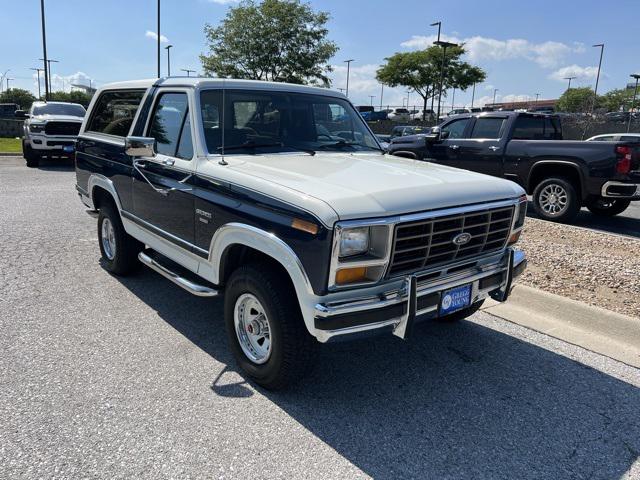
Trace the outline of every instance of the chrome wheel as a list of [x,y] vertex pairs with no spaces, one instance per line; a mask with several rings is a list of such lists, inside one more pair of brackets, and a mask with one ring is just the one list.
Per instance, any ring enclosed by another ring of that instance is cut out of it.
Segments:
[[234,322],[236,334],[240,346],[245,355],[253,362],[257,364],[262,364],[268,361],[272,348],[270,324],[264,308],[257,298],[253,294],[245,293],[238,297],[235,304],[234,311]]
[[104,252],[108,260],[114,260],[116,253],[116,246],[115,231],[112,223],[109,218],[104,218],[102,222],[101,233],[101,239]]
[[549,184],[542,189],[539,196],[539,200],[540,206],[544,212],[552,216],[563,214],[568,206],[568,194],[565,188],[558,184]]

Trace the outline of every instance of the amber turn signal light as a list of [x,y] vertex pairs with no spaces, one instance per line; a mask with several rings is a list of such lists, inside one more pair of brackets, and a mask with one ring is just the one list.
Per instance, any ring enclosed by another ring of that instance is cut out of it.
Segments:
[[508,245],[510,245],[514,244],[519,240],[521,233],[522,230],[520,230],[510,235],[508,243]]
[[356,283],[361,282],[366,280],[366,267],[355,267],[353,268],[347,268],[339,270],[336,274],[335,281],[336,285],[344,285]]
[[291,224],[292,227],[298,230],[304,231],[314,235],[318,233],[318,226],[314,223],[299,219],[294,218]]

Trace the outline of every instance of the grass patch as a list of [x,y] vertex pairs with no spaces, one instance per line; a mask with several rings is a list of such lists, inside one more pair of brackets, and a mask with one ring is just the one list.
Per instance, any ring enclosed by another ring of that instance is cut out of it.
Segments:
[[17,138],[0,138],[0,153],[18,153],[22,152],[21,139]]

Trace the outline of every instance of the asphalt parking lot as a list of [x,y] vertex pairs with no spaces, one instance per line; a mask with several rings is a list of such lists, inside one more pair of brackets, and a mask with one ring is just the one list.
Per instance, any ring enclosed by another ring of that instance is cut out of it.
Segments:
[[0,379],[0,478],[446,478],[640,478],[640,370],[483,313],[456,325],[424,324],[409,343],[392,337],[324,346],[315,372],[294,390],[275,394],[256,388],[237,373],[224,335],[221,300],[192,297],[149,269],[127,279],[112,277],[100,266],[95,220],[87,215],[74,190],[73,168],[44,162],[40,169],[26,169],[21,159],[0,159]]

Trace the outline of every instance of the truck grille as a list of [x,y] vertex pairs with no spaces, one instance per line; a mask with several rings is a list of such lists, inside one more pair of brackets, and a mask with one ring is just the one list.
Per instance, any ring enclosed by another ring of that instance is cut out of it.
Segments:
[[[500,250],[504,248],[510,234],[514,206],[484,210],[397,224],[395,229],[392,254],[387,276],[394,276],[418,271],[427,268]],[[468,233],[472,238],[464,245],[453,244],[453,238],[462,233]]]
[[45,133],[48,135],[64,135],[77,136],[79,132],[81,124],[77,122],[69,122],[53,121],[47,123],[45,127]]

